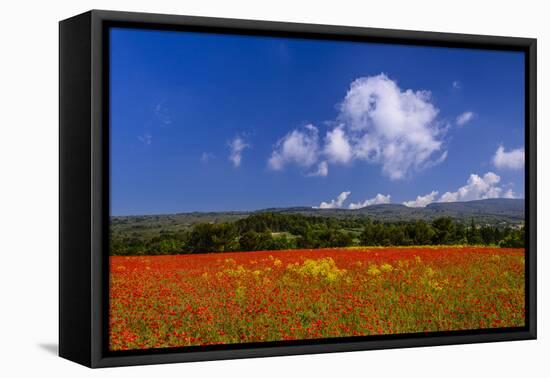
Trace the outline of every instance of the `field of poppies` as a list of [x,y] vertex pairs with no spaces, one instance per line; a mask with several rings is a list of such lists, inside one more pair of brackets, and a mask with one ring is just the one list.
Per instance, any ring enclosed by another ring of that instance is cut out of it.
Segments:
[[110,350],[122,350],[320,338],[361,335],[392,334],[523,326],[525,321],[524,284],[524,250],[481,247],[393,247],[389,248],[357,248],[155,256],[112,256],[110,262]]

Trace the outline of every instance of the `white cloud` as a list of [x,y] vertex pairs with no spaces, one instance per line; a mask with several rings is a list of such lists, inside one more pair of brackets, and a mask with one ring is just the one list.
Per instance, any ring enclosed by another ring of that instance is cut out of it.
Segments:
[[160,121],[166,126],[168,126],[172,124],[172,119],[165,104],[166,102],[167,101],[163,100],[156,105],[154,110],[155,114]]
[[343,164],[358,161],[381,165],[383,174],[394,180],[403,179],[412,172],[429,168],[444,161],[447,155],[443,145],[443,136],[448,126],[437,120],[439,110],[433,105],[430,92],[426,91],[401,90],[398,85],[384,74],[374,76],[362,77],[352,82],[344,99],[339,106],[338,125],[327,132],[323,142],[319,141],[317,128],[309,124],[305,130],[295,129],[278,141],[268,162],[269,167],[274,170],[281,170],[288,164],[294,164],[304,167],[309,167],[324,159],[331,164]]
[[233,140],[229,142],[229,146],[230,150],[229,160],[233,163],[234,167],[238,168],[241,164],[242,158],[242,151],[245,149],[250,147],[250,145],[246,143],[242,137],[236,136]]
[[[471,174],[466,184],[454,192],[447,192],[443,194],[439,200],[439,202],[445,202],[468,201],[481,199],[502,197],[502,187],[498,186],[501,178],[493,172],[489,172],[481,177],[476,174]],[[510,195],[510,190],[506,194]]]
[[144,133],[146,134],[137,137],[142,143],[146,145],[150,145],[152,142],[152,135],[149,133]]
[[200,159],[202,163],[207,163],[215,158],[215,156],[213,153],[207,152],[203,152]]
[[433,191],[423,196],[419,196],[414,200],[402,202],[404,205],[410,207],[424,207],[433,202],[447,202],[468,201],[492,198],[518,198],[512,189],[505,190],[504,188],[513,184],[500,186],[501,177],[493,172],[488,172],[481,176],[475,174],[471,174],[468,179],[466,184],[455,191],[446,192],[437,199],[438,191]]
[[512,199],[517,197],[516,193],[511,189],[508,189],[503,195],[504,198]]
[[325,161],[321,161],[318,165],[318,166],[317,170],[309,174],[309,176],[317,176],[326,177],[328,174],[328,163]]
[[321,202],[321,203],[318,207],[314,207],[314,208],[325,209],[331,209],[340,208],[344,205],[343,204],[348,197],[351,193],[350,191],[345,191],[347,192],[342,192],[337,198],[332,200],[329,202]]
[[439,111],[432,103],[430,91],[401,90],[398,85],[384,74],[360,78],[354,81],[341,105],[339,118],[344,124],[338,128],[345,128],[346,133],[338,136],[346,139],[353,152],[353,158],[382,165],[382,172],[392,180],[402,179],[415,170],[421,170],[443,160],[442,136],[444,129],[436,119]]
[[493,157],[493,163],[496,167],[500,169],[505,169],[518,170],[524,168],[525,153],[523,148],[519,148],[506,152],[503,146],[499,146],[495,153]]
[[475,113],[474,113],[470,111],[466,111],[458,116],[456,119],[456,121],[457,125],[462,126],[469,122],[475,117]]
[[423,196],[417,196],[415,200],[412,200],[403,202],[404,205],[408,207],[425,207],[429,204],[435,201],[436,198],[438,194],[438,191],[431,191],[433,192],[427,194]]
[[379,193],[374,197],[366,200],[362,202],[352,203],[349,205],[349,209],[358,209],[373,205],[382,204],[387,204],[391,202],[391,196],[389,195],[383,195]]
[[268,163],[269,168],[276,170],[282,170],[288,164],[293,163],[303,167],[309,167],[317,162],[319,153],[318,131],[315,126],[310,124],[301,129],[293,130],[277,142]]
[[325,146],[324,151],[329,160],[333,162],[342,163],[348,163],[352,158],[352,148],[344,131],[343,126],[340,126],[327,133],[325,140]]
[[457,90],[461,89],[461,85],[460,81],[456,80],[452,82],[452,85],[453,89]]

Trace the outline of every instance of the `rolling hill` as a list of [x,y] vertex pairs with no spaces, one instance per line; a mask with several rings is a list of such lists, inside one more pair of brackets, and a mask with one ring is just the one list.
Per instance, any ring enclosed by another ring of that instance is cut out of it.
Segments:
[[450,217],[457,221],[468,222],[473,218],[477,224],[489,224],[493,225],[502,224],[519,224],[524,222],[525,212],[525,201],[521,199],[486,199],[466,202],[433,203],[423,208],[413,208],[398,204],[388,204],[374,205],[355,210],[345,209],[320,209],[308,207],[271,208],[248,212],[244,211],[222,212],[198,212],[156,215],[111,216],[111,224],[115,229],[157,233],[161,230],[170,231],[185,230],[197,223],[208,222],[214,223],[232,221],[244,218],[254,213],[267,212],[313,216],[348,218],[364,217],[380,221],[404,221],[423,220],[430,221],[436,218],[445,216]]
[[267,211],[315,216],[356,217],[368,217],[374,220],[389,221],[430,220],[443,216],[447,216],[460,221],[465,221],[475,217],[476,222],[494,224],[503,222],[513,224],[524,222],[525,199],[498,199],[488,199],[463,202],[432,203],[423,208],[414,208],[399,204],[387,204],[373,205],[354,210],[344,209],[319,209],[302,207],[260,210],[263,212]]

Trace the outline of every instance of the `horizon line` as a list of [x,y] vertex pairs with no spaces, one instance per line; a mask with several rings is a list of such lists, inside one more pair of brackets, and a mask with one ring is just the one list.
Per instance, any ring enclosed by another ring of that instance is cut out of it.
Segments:
[[400,206],[411,209],[424,209],[433,204],[466,203],[493,200],[525,200],[525,198],[513,198],[497,197],[495,198],[489,198],[464,201],[434,202],[432,202],[425,206],[421,207],[415,207],[407,206],[402,203],[394,203],[374,204],[355,209],[350,209],[346,207],[334,208],[321,208],[314,206],[307,206],[301,205],[277,207],[269,207],[250,210],[214,210],[202,211],[198,210],[192,211],[183,211],[159,213],[145,213],[123,214],[109,214],[109,218],[118,217],[129,217],[152,216],[159,216],[174,215],[200,213],[204,214],[211,213],[249,213],[273,210],[300,208],[316,211],[348,211],[352,212],[368,208],[379,206],[386,206],[390,205],[395,206]]

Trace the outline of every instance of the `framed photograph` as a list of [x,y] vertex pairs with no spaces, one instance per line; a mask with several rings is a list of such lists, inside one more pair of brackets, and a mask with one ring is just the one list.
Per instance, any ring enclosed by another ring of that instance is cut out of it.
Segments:
[[532,39],[103,11],[93,11],[60,22],[60,356],[91,367],[100,367],[529,339],[536,338],[536,40]]

